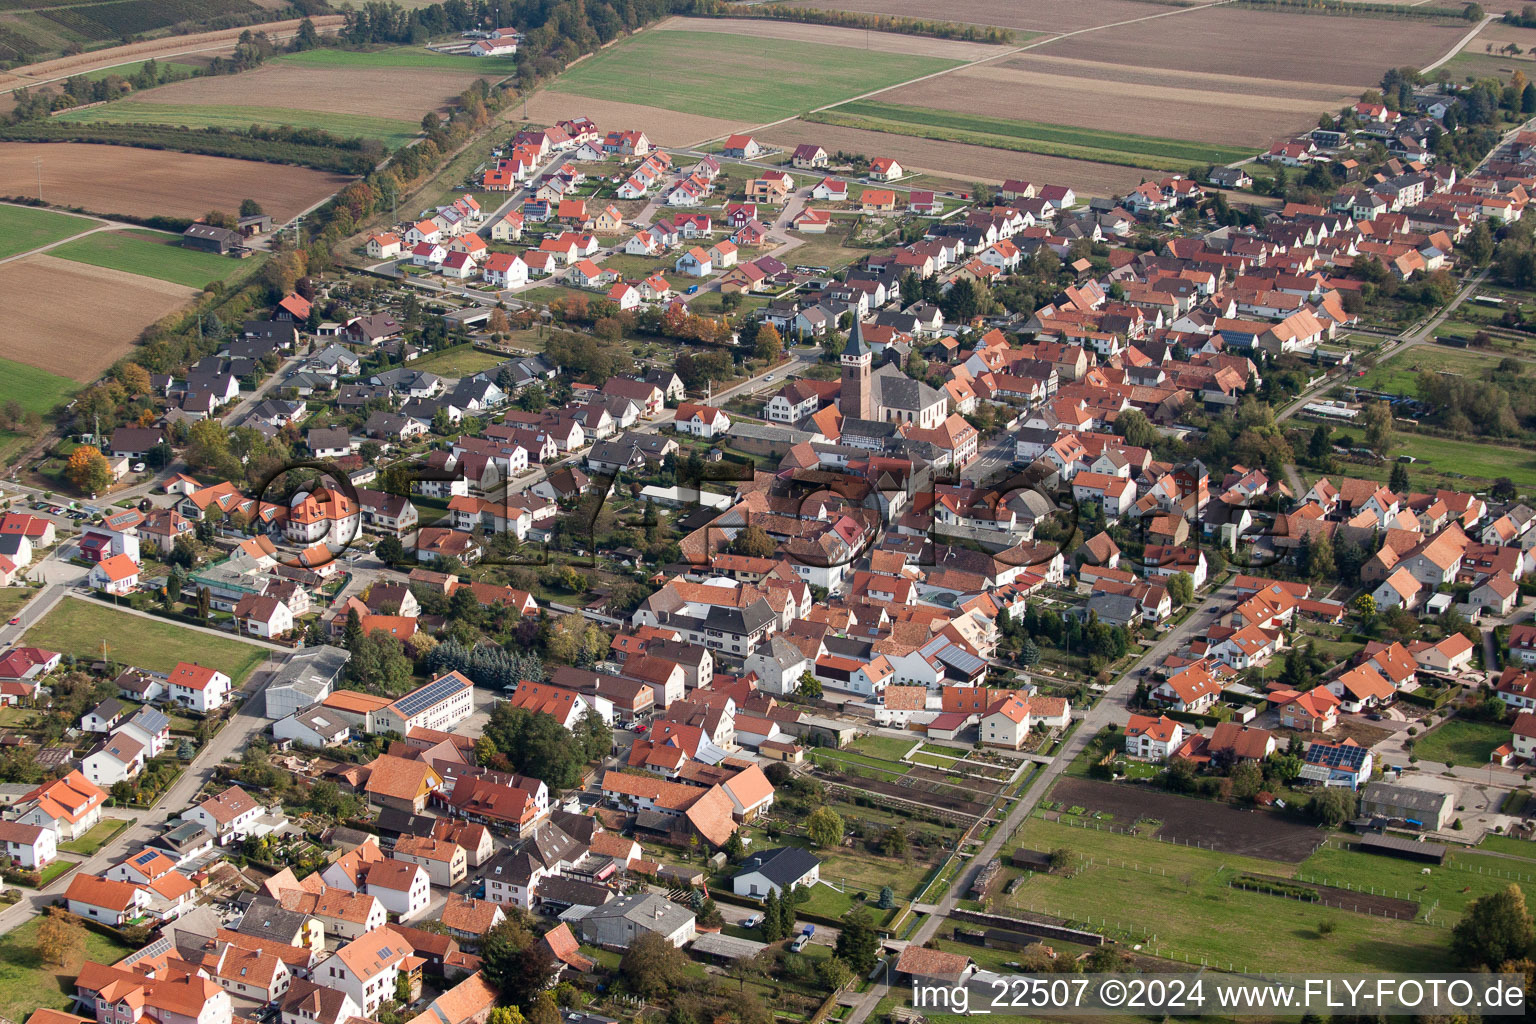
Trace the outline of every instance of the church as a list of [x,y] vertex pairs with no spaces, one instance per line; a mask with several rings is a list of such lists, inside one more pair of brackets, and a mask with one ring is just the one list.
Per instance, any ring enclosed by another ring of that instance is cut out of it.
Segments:
[[872,351],[864,340],[861,321],[855,316],[847,343],[841,356],[842,376],[838,407],[844,419],[843,430],[848,432],[850,421],[899,424],[910,424],[921,429],[936,429],[944,423],[948,413],[945,393],[907,376],[894,364],[887,362],[874,371]]

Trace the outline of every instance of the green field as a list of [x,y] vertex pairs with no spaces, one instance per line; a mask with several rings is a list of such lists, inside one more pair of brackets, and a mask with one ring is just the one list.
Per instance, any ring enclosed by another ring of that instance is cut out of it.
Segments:
[[433,373],[444,377],[457,378],[485,371],[505,361],[507,357],[472,349],[466,345],[424,355],[409,363],[409,368]]
[[1488,763],[1491,752],[1497,747],[1510,741],[1510,729],[1504,725],[1459,719],[1453,719],[1416,738],[1412,753],[1422,760],[1476,766]]
[[362,69],[385,68],[459,71],[477,74],[494,80],[512,75],[516,70],[515,57],[478,58],[437,53],[414,47],[398,47],[379,51],[367,52],[322,48],[274,57],[272,63],[324,68],[357,68]]
[[101,106],[71,111],[59,116],[59,120],[86,123],[179,125],[194,128],[212,127],[233,130],[243,130],[255,125],[266,127],[286,126],[323,130],[343,138],[358,137],[379,139],[392,148],[407,144],[419,134],[418,125],[402,120],[275,107],[189,104],[166,104],[131,101],[118,101]]
[[131,273],[201,289],[210,282],[223,280],[242,267],[241,263],[232,259],[183,247],[179,236],[147,230],[127,230],[99,233],[58,246],[49,255],[72,261]]
[[[113,76],[130,79],[139,73],[146,62],[139,61],[128,64],[86,72],[78,77],[88,81],[94,81]],[[157,64],[163,76],[189,77],[192,72],[199,70],[197,65],[161,60]]]
[[850,744],[850,749],[870,756],[898,763],[904,754],[918,744],[920,737],[915,736],[910,739],[876,735],[867,735],[859,738]]
[[1417,346],[1394,356],[1376,365],[1363,376],[1349,379],[1353,386],[1400,395],[1417,396],[1417,378],[1422,372],[1447,373],[1483,378],[1484,371],[1494,369],[1500,357],[1486,355],[1464,349],[1435,346]]
[[[1134,934],[1145,952],[1161,956],[1207,958],[1211,965],[1239,970],[1333,971],[1434,970],[1445,961],[1450,936],[1445,929],[1403,920],[1376,917],[1230,888],[1229,881],[1241,872],[1288,876],[1294,873],[1293,865],[1159,843],[1149,838],[1093,831],[1031,818],[1016,838],[1017,844],[1036,850],[1071,849],[1079,854],[1082,864],[1073,876],[1036,874],[1003,901],[1013,906],[1063,917],[1115,934]],[[1318,925],[1325,920],[1335,924],[1333,934],[1319,934]]]
[[1372,888],[1385,895],[1418,900],[1435,927],[1452,927],[1470,903],[1484,895],[1503,890],[1512,883],[1520,884],[1528,899],[1536,897],[1536,883],[1521,881],[1519,876],[1536,879],[1536,866],[1516,860],[1454,850],[1442,867],[1432,867],[1426,876],[1423,863],[1340,848],[1331,844],[1320,849],[1300,865],[1297,874],[1307,880],[1339,887]]
[[[75,992],[75,979],[79,971],[78,962],[58,967],[44,964],[38,950],[38,930],[42,919],[35,917],[23,925],[0,936],[0,1015],[12,1021],[23,1021],[37,1008],[48,1008],[62,1011],[72,1009]],[[91,930],[84,930],[84,958],[103,964],[113,964],[132,951],[132,947]]]
[[756,38],[715,33],[651,30],[601,52],[561,75],[550,87],[556,91],[594,98],[645,104],[686,113],[718,117],[742,123],[773,121],[959,65],[959,61],[867,51],[847,47],[805,43],[789,46],[766,46]]
[[1490,442],[1466,441],[1412,434],[1394,433],[1391,456],[1409,455],[1424,463],[1419,469],[1431,468],[1441,473],[1456,473],[1466,477],[1492,481],[1502,476],[1508,477],[1521,488],[1536,486],[1536,452],[1529,448],[1508,447]]
[[47,210],[0,204],[0,259],[11,257],[80,233],[98,225],[97,221]]
[[263,648],[234,639],[227,639],[183,627],[169,621],[129,614],[94,600],[66,598],[25,634],[26,643],[92,660],[102,658],[102,641],[106,641],[106,656],[116,663],[162,672],[172,671],[178,662],[185,661],[214,666],[230,676],[237,690],[268,652]]
[[25,410],[46,413],[65,400],[81,386],[73,381],[41,369],[0,357],[0,404],[11,401],[18,401]]
[[809,119],[826,123],[948,141],[1137,167],[1183,171],[1193,164],[1227,164],[1250,156],[1252,151],[1236,147],[992,117],[860,99],[817,114]]
[[29,587],[8,587],[0,589],[0,621],[8,622],[10,618],[17,616],[21,609],[39,592]]

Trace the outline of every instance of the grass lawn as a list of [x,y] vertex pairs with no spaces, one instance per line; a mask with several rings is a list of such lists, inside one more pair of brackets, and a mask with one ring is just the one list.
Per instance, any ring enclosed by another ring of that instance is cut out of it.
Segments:
[[[1304,639],[1298,638],[1298,644],[1307,643],[1330,664],[1341,664],[1346,662],[1363,649],[1363,644],[1344,641],[1331,640],[1318,637],[1308,637]],[[1264,679],[1277,678],[1284,670],[1284,656],[1274,657],[1262,670],[1261,675]]]
[[44,888],[51,882],[67,872],[75,866],[74,861],[56,860],[42,872],[39,888]]
[[[1151,839],[1098,832],[1032,819],[1019,831],[1018,844],[1037,850],[1072,849],[1084,859],[1072,877],[1036,874],[1004,901],[1018,907],[1056,915],[1116,931],[1133,931],[1140,942],[1147,931],[1155,936],[1144,950],[1154,955],[1204,957],[1225,969],[1229,963],[1237,970],[1338,971],[1429,970],[1444,962],[1449,936],[1443,928],[1304,904],[1265,894],[1232,889],[1227,883],[1239,872],[1292,875],[1291,865],[1158,843]],[[1336,930],[1326,937],[1317,930],[1321,921],[1333,921]]]
[[1493,852],[1501,853],[1532,860],[1536,860],[1536,842],[1488,833],[1479,844],[1478,849]]
[[[86,72],[78,77],[88,81],[94,81],[113,76],[131,79],[140,72],[146,62],[140,61],[130,64]],[[189,77],[192,72],[198,70],[197,65],[164,60],[156,60],[162,76],[162,84],[172,80]]]
[[[70,1009],[75,993],[75,979],[81,965],[77,962],[57,968],[44,964],[38,951],[37,933],[42,919],[35,918],[0,937],[0,1015],[14,1021],[23,1021],[37,1008],[48,1008],[61,1011]],[[87,929],[84,933],[83,958],[106,964],[114,963],[133,951],[131,947]]]
[[369,52],[340,50],[323,48],[273,57],[273,63],[322,68],[359,69],[390,68],[461,71],[486,77],[488,81],[515,74],[516,60],[511,57],[495,57],[479,58],[438,53],[415,47],[407,46]]
[[40,209],[0,204],[0,258],[11,257],[90,229],[100,223],[91,219]]
[[849,47],[807,43],[768,47],[752,37],[688,31],[648,31],[603,51],[570,69],[552,83],[551,89],[592,98],[644,103],[680,112],[718,117],[741,123],[772,121],[959,65],[959,61],[867,51]]
[[1337,886],[1372,887],[1391,896],[1419,899],[1427,912],[1433,907],[1431,920],[1436,927],[1449,928],[1456,922],[1469,904],[1482,896],[1505,889],[1513,882],[1521,885],[1529,899],[1536,895],[1536,883],[1520,883],[1509,875],[1536,877],[1536,867],[1516,861],[1457,850],[1449,855],[1445,866],[1432,868],[1429,875],[1422,874],[1423,864],[1384,856],[1338,848],[1330,844],[1320,849],[1300,865],[1297,873],[1308,880]]
[[1228,146],[970,114],[861,99],[811,116],[811,120],[928,138],[1132,166],[1183,171],[1193,164],[1226,164],[1251,156],[1252,150]]
[[60,850],[87,856],[94,854],[112,838],[130,823],[125,819],[103,818],[98,824],[91,828],[85,836],[78,839],[57,844]]
[[818,749],[813,751],[812,756],[819,763],[824,759],[828,761],[859,765],[888,773],[894,776],[905,775],[908,769],[906,765],[888,760],[869,756],[849,750]]
[[183,247],[179,236],[154,231],[126,230],[98,233],[60,246],[49,253],[62,259],[131,273],[201,289],[211,282],[223,280],[242,267],[240,261]]
[[241,130],[257,125],[273,127],[286,126],[324,130],[342,138],[359,137],[378,139],[391,148],[399,148],[420,134],[417,123],[387,118],[255,105],[207,105],[117,101],[100,106],[73,111],[60,115],[60,119],[81,123],[178,125],[194,128],[212,127]]
[[161,672],[171,672],[179,661],[192,661],[215,666],[230,676],[237,690],[266,655],[266,649],[234,639],[227,639],[189,629],[166,620],[131,615],[92,600],[67,599],[59,602],[46,616],[26,633],[26,642],[92,660],[101,657],[101,641],[106,640],[108,657],[118,663]]
[[1508,726],[1453,718],[1416,739],[1411,752],[1420,759],[1460,765],[1486,765],[1492,750],[1509,740],[1510,734]]
[[859,738],[850,744],[850,749],[857,752],[890,761],[899,761],[906,752],[919,743],[919,738],[915,736],[911,739],[872,735],[868,735]]
[[[27,410],[45,414],[68,399],[81,386],[74,381],[39,368],[0,357],[0,403],[16,400]],[[4,239],[3,228],[0,228],[0,240]]]
[[1401,395],[1417,396],[1416,383],[1421,372],[1446,373],[1482,377],[1485,370],[1491,369],[1499,362],[1498,358],[1467,350],[1437,346],[1417,346],[1380,363],[1362,377],[1350,379],[1354,386]]
[[450,349],[426,354],[411,362],[409,368],[433,373],[443,377],[456,378],[472,375],[492,368],[505,361],[507,357],[476,350],[468,346],[456,346]]
[[0,590],[0,621],[7,621],[18,614],[38,591],[25,587],[7,587]]
[[[1412,455],[1419,463],[1408,466],[1410,474],[1445,475],[1457,479],[1473,478],[1490,481],[1506,475],[1520,488],[1536,487],[1536,452],[1528,448],[1468,440],[1461,440],[1395,432],[1389,456]],[[1379,479],[1386,480],[1391,468],[1390,460],[1375,467],[1349,463],[1347,475],[1378,477],[1372,470],[1379,470]]]

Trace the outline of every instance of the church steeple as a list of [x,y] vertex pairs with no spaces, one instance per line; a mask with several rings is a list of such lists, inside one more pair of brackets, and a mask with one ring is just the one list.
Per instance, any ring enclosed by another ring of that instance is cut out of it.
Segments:
[[840,360],[842,365],[842,384],[839,399],[839,407],[845,418],[874,419],[871,392],[871,376],[872,354],[863,337],[861,321],[856,308],[853,312],[853,324]]

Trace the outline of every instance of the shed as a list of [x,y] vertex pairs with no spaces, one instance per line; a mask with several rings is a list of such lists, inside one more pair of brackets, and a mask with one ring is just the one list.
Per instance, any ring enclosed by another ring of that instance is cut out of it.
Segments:
[[1454,810],[1454,799],[1451,793],[1383,782],[1371,782],[1364,788],[1361,804],[1361,813],[1412,822],[1432,830],[1443,828],[1450,823]]
[[693,952],[702,954],[718,961],[731,961],[751,958],[766,948],[766,943],[717,933],[703,933],[693,943],[691,948]]
[[183,232],[183,245],[187,247],[222,254],[240,245],[243,239],[240,231],[195,222]]
[[1448,851],[1444,844],[1417,841],[1397,836],[1385,835],[1365,835],[1358,840],[1357,845],[1362,851],[1439,864],[1443,863]]

